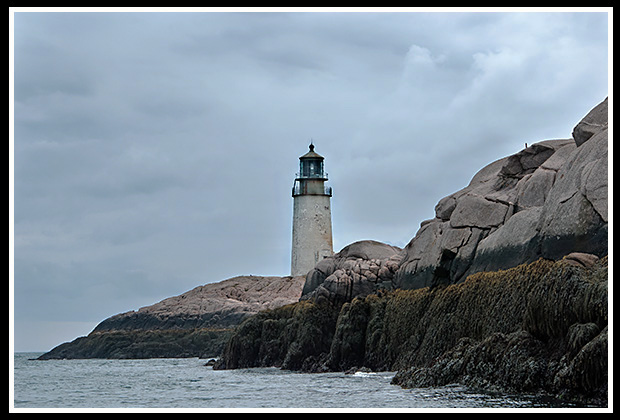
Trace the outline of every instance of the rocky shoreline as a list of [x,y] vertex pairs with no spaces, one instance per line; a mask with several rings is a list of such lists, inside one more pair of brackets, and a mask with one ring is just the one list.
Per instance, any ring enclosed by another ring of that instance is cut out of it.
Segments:
[[206,285],[148,307],[110,317],[99,324],[90,335],[62,344],[39,358],[66,358],[219,357],[213,369],[229,369],[269,366],[308,372],[347,371],[353,368],[378,371],[398,371],[392,383],[405,387],[424,387],[458,383],[488,391],[540,393],[596,406],[608,405],[608,111],[606,98],[575,126],[572,139],[544,140],[488,165],[475,174],[468,186],[438,201],[433,219],[422,222],[419,231],[403,249],[374,241],[357,241],[316,265],[305,277],[240,277]]
[[308,372],[345,371],[361,367],[374,371],[398,371],[392,383],[407,387],[437,386],[458,383],[491,391],[518,392],[546,392],[557,397],[605,405],[607,398],[607,258],[597,259],[587,267],[568,257],[556,262],[542,259],[510,269],[472,275],[465,282],[443,287],[387,291],[356,298],[338,307],[325,302],[304,301],[258,314],[245,320],[230,339],[214,369],[228,369],[269,366]]

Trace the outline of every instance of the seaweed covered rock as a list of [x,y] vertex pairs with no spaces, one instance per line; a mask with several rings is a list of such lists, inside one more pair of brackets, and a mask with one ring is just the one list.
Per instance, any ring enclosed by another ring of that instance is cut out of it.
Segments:
[[329,350],[338,313],[330,304],[302,301],[297,303],[284,306],[276,309],[264,311],[246,320],[239,325],[234,334],[226,345],[218,362],[214,365],[214,369],[228,369],[273,366],[279,366],[286,369],[297,370],[316,370],[315,366],[318,361],[323,359]]
[[[338,329],[346,330],[345,322],[349,317],[348,312],[364,313],[356,307],[370,306],[374,310],[365,310],[369,315],[365,324],[358,320],[357,324],[364,327],[364,337],[374,337],[365,343],[362,353],[355,356],[348,354],[348,359],[363,360],[357,364],[377,369],[384,367],[400,369],[412,366],[425,366],[439,355],[455,346],[461,338],[468,337],[477,341],[496,333],[508,334],[521,328],[528,309],[530,293],[540,279],[554,267],[554,262],[542,259],[533,263],[494,273],[480,273],[471,276],[463,283],[442,287],[407,290],[398,290],[378,296],[369,296],[364,299],[356,299],[342,307],[334,340],[341,337],[342,346],[348,346],[347,341],[348,334],[340,334]],[[334,341],[331,351],[333,355],[346,352],[337,348],[338,342]],[[372,354],[372,360],[365,357]],[[347,367],[340,363],[341,368]]]
[[[481,315],[501,318],[501,311],[513,313],[504,319],[504,327],[498,323],[494,329],[495,319],[489,317],[485,323],[486,333],[478,334],[479,327],[461,329],[451,322],[452,328],[460,330],[459,337],[452,335],[445,341],[452,341],[446,346],[436,346],[437,354],[432,358],[416,357],[414,363],[400,370],[394,378],[393,383],[406,387],[438,386],[456,382],[473,387],[506,392],[536,392],[543,391],[556,396],[602,405],[607,402],[607,315],[607,256],[588,268],[572,264],[568,258],[552,263],[542,261],[513,269],[471,276],[460,288],[460,294],[467,294],[472,282],[480,282],[487,291],[481,291],[479,303],[483,306],[494,308]],[[495,293],[487,293],[510,278],[522,283],[525,288],[518,292],[520,306],[504,306]],[[534,268],[537,275],[529,278],[523,277],[518,270],[523,268]]]

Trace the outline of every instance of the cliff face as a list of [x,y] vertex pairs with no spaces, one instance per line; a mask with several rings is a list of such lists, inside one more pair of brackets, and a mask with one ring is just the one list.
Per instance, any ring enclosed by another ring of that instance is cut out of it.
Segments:
[[276,277],[240,276],[216,283],[212,283],[197,287],[181,295],[169,298],[150,306],[112,316],[99,323],[88,336],[79,338],[69,343],[62,344],[41,356],[40,359],[75,358],[135,358],[215,356],[219,354],[235,327],[244,319],[263,310],[271,309],[298,301],[304,281],[304,277]]

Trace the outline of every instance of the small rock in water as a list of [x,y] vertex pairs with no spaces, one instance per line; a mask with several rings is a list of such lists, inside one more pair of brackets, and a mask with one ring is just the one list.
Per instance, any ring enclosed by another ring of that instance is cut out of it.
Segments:
[[370,368],[364,367],[359,368],[357,367],[353,367],[348,370],[344,373],[348,375],[351,374],[355,375],[360,374],[374,374],[374,373]]

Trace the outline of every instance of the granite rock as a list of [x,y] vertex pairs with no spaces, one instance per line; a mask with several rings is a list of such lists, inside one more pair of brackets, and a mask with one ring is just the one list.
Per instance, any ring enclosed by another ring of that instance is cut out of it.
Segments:
[[152,305],[113,316],[101,322],[93,331],[119,330],[189,328],[229,328],[238,324],[243,318],[266,309],[271,309],[297,301],[301,294],[304,277],[237,276],[220,282],[202,285],[180,295],[168,298]]
[[608,97],[603,102],[589,112],[573,130],[572,135],[578,147],[579,146],[587,141],[592,136],[608,126]]
[[366,240],[353,243],[344,248],[338,253],[321,261],[307,275],[302,294],[302,300],[325,301],[338,305],[348,301],[357,296],[364,296],[386,287],[391,287],[392,279],[400,263],[402,249],[376,241]]
[[404,249],[400,265],[393,279],[393,287],[409,289],[462,282],[469,275],[480,271],[504,269],[542,257],[556,260],[571,252],[589,253],[600,257],[607,254],[608,220],[608,153],[607,98],[585,116],[574,129],[572,139],[547,140],[535,143],[513,155],[498,160],[482,168],[465,188],[441,199],[435,207],[435,218],[423,222],[415,236]]

